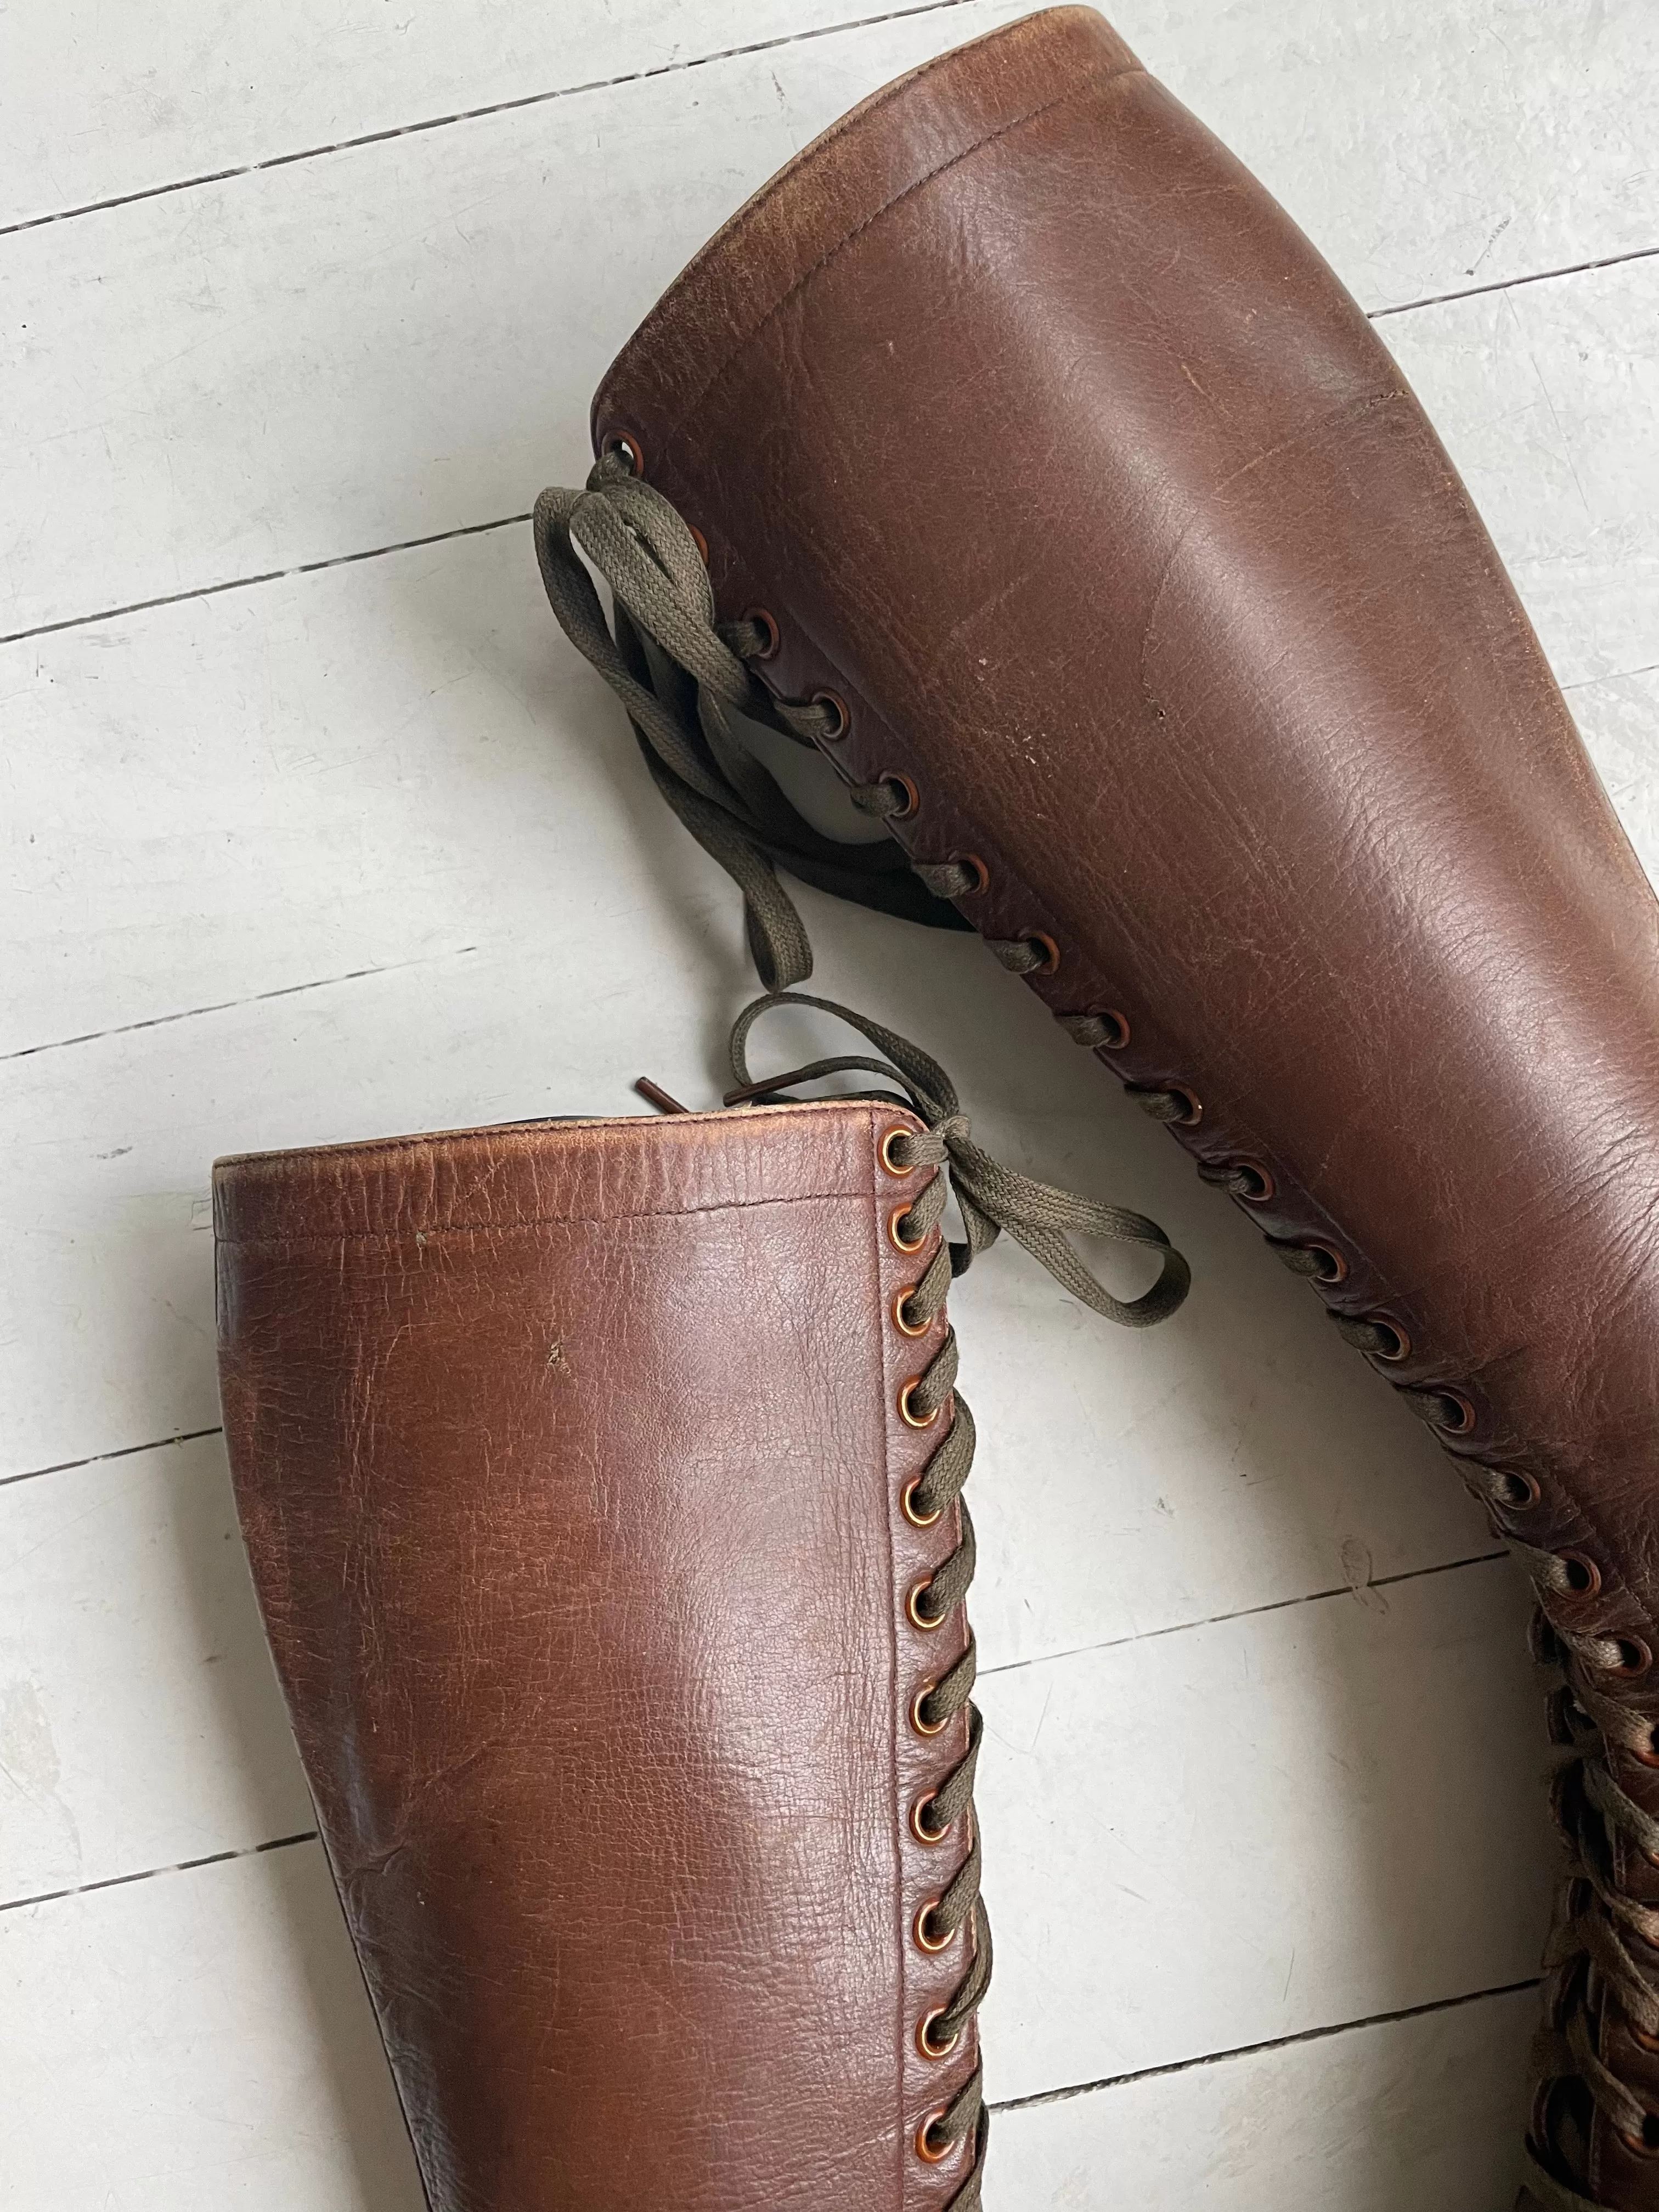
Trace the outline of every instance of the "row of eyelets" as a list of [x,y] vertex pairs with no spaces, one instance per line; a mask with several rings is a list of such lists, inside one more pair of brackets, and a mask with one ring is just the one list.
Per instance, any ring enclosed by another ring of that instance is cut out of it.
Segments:
[[[919,1952],[931,1959],[948,1951],[962,1931],[962,1926],[947,1930],[935,1923],[942,1897],[935,1893],[916,1908],[910,1924],[910,1938]],[[944,2037],[939,2033],[950,2008],[938,2006],[924,2014],[915,2029],[915,2051],[929,2064],[947,2062],[963,2044],[963,2026]],[[940,2165],[961,2146],[961,2140],[941,2134],[951,2107],[943,2106],[927,2113],[911,2137],[918,2157],[928,2166]],[[909,1808],[908,1824],[915,1841],[932,1850],[953,1833],[955,1820],[932,1825],[938,1792],[929,1789]],[[927,1574],[913,1583],[906,1595],[905,1610],[911,1625],[926,1634],[937,1631],[951,1615],[928,1608],[933,1577]],[[908,1711],[914,1733],[926,1740],[944,1733],[950,1718],[929,1719],[929,1702],[938,1684],[933,1678],[915,1691]],[[902,1155],[911,1132],[901,1125],[887,1130],[877,1148],[880,1165],[887,1174],[899,1178],[913,1171]],[[901,1503],[907,1521],[918,1528],[929,1528],[943,1518],[944,1506],[924,1511],[920,1502],[924,1478],[915,1476],[906,1484]],[[896,1404],[901,1418],[916,1430],[932,1427],[944,1407],[924,1416],[915,1409],[914,1398],[924,1378],[915,1374],[900,1387]],[[915,1285],[906,1285],[895,1294],[890,1310],[896,1331],[910,1340],[926,1334],[939,1316],[919,1324],[910,1317],[908,1302]],[[908,1200],[888,1215],[889,1239],[900,1252],[915,1253],[928,1241],[927,1235],[906,1235]]]
[[[1323,1285],[1334,1286],[1348,1278],[1348,1261],[1338,1249],[1319,1239],[1288,1243],[1273,1240],[1281,1257]],[[1408,1393],[1435,1426],[1449,1435],[1468,1435],[1478,1424],[1474,1406],[1461,1390]],[[1127,1086],[1155,1118],[1190,1127],[1201,1119],[1202,1105],[1186,1085]],[[1601,1640],[1600,1671],[1626,1680],[1644,1677],[1653,1665],[1653,1652],[1644,1638],[1623,1634]],[[1128,1022],[1118,1013],[1058,1014],[1077,1042],[1095,1051],[1120,1049],[1128,1038]],[[1236,1160],[1209,1174],[1244,1203],[1262,1206],[1272,1200],[1276,1188],[1272,1173],[1255,1161]],[[1364,1333],[1359,1340],[1370,1357],[1390,1364],[1405,1362],[1413,1350],[1409,1334],[1396,1320],[1375,1314],[1356,1326]],[[1516,1513],[1535,1507],[1542,1496],[1537,1478],[1520,1470],[1493,1470],[1486,1494],[1493,1507]],[[1557,1553],[1565,1589],[1558,1594],[1577,1603],[1590,1601],[1601,1592],[1603,1579],[1595,1561],[1580,1551]],[[1659,2115],[1649,2114],[1640,2136],[1616,2130],[1627,2148],[1646,2158],[1659,2157]],[[1648,1729],[1646,1742],[1622,1746],[1643,1765],[1659,1771],[1659,1722]],[[1659,2054],[1659,2041],[1627,2020],[1626,2025],[1641,2047]],[[1644,1854],[1659,1868],[1659,1850]]]

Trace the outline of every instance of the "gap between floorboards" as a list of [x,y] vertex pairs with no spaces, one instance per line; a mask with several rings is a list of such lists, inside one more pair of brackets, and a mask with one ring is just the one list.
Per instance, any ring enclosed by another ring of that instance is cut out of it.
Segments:
[[819,39],[836,36],[969,4],[969,0],[916,0],[918,3],[731,46],[623,74],[543,90],[349,137],[331,142],[203,173],[0,225],[2,238],[112,210],[411,136],[665,76]]

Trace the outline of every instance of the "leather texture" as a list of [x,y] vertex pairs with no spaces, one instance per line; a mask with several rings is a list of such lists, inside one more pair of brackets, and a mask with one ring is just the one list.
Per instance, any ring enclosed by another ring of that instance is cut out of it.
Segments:
[[[959,50],[876,95],[799,157],[727,225],[657,307],[605,379],[594,405],[595,450],[626,440],[650,481],[705,535],[720,617],[767,610],[781,639],[764,676],[785,696],[839,696],[848,728],[825,750],[850,779],[908,776],[920,803],[893,830],[921,863],[977,856],[987,886],[958,903],[988,938],[1048,937],[1058,962],[1028,981],[1057,1014],[1116,1013],[1127,1041],[1098,1054],[1127,1083],[1180,1091],[1190,1112],[1174,1133],[1200,1164],[1255,1169],[1253,1214],[1280,1244],[1315,1248],[1334,1313],[1391,1323],[1404,1353],[1377,1373],[1411,1393],[1486,1494],[1503,1471],[1504,1534],[1574,1561],[1544,1600],[1583,1682],[1647,1722],[1659,1709],[1647,1656],[1659,1650],[1659,914],[1478,514],[1401,372],[1328,268],[1270,198],[1090,9],[1060,8]],[[1596,2113],[1562,2124],[1554,2155],[1575,2188],[1623,2212],[1659,2209],[1659,2164]],[[1633,2038],[1587,1972],[1601,2053],[1648,2113],[1659,2112],[1659,2052]],[[1659,1864],[1613,1838],[1619,1886],[1640,1907],[1659,1903]],[[1659,1764],[1626,1747],[1611,1762],[1620,1787],[1659,1815]],[[1583,1654],[1619,1637],[1635,1670],[1616,1678]],[[1641,1923],[1630,1946],[1644,1976],[1659,1964]]]
[[930,1957],[911,1931],[962,1853],[914,1837],[908,1812],[964,1753],[966,1717],[925,1738],[910,1723],[912,1701],[964,1648],[961,1608],[929,1632],[912,1626],[904,1600],[957,1541],[959,1508],[921,1530],[899,1509],[935,1442],[898,1418],[898,1392],[945,1334],[907,1342],[891,1310],[933,1251],[899,1252],[887,1227],[929,1178],[883,1166],[882,1136],[921,1124],[900,1109],[848,1102],[642,1121],[538,1124],[222,1162],[215,1171],[222,1401],[238,1503],[259,1598],[341,1898],[380,2024],[434,2212],[938,2212],[957,2191],[970,2153],[925,2164],[915,2131],[973,2069],[971,2036],[944,2062],[921,2055],[915,2029],[960,1980],[967,1934]]

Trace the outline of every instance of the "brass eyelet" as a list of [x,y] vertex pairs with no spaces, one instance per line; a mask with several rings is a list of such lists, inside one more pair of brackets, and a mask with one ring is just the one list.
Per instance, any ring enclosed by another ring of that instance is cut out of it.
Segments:
[[[1621,2142],[1635,2154],[1648,2159],[1659,2158],[1659,2116],[1650,2114],[1645,2116],[1644,2134],[1633,2136],[1622,2130],[1616,2130]],[[1649,2126],[1655,2130],[1654,2139],[1650,2142],[1646,2130]]]
[[1371,1356],[1388,1364],[1398,1364],[1409,1357],[1412,1347],[1409,1336],[1399,1322],[1385,1316],[1378,1315],[1370,1317],[1373,1327],[1387,1333],[1393,1340],[1393,1349],[1378,1349]]
[[1275,1195],[1275,1181],[1270,1171],[1255,1161],[1240,1160],[1235,1164],[1235,1172],[1254,1178],[1255,1187],[1238,1192],[1241,1202],[1250,1205],[1265,1205]]
[[921,1431],[931,1428],[939,1419],[942,1408],[937,1406],[924,1416],[913,1410],[913,1396],[921,1385],[924,1377],[918,1375],[910,1376],[902,1386],[897,1397],[897,1408],[902,1419],[908,1427]]
[[1505,1510],[1522,1511],[1536,1506],[1541,1497],[1541,1486],[1536,1478],[1528,1473],[1513,1469],[1498,1471],[1498,1480],[1507,1486],[1502,1502]]
[[917,2048],[923,2057],[931,2061],[944,2061],[953,2053],[960,2042],[962,2031],[959,2027],[945,2044],[935,2044],[929,2033],[934,2023],[945,2016],[945,2008],[939,2008],[928,2013],[919,2024],[916,2033]]
[[1640,2048],[1650,2053],[1659,2054],[1659,2036],[1649,2033],[1626,2017],[1625,2024],[1627,2032]]
[[980,896],[988,890],[990,882],[989,870],[984,860],[977,854],[965,853],[953,856],[957,864],[975,872],[976,881],[960,896]]
[[900,1233],[899,1224],[911,1211],[910,1202],[907,1201],[892,1210],[889,1217],[888,1230],[890,1240],[896,1249],[904,1254],[913,1254],[921,1249],[927,1240],[926,1231],[913,1240],[907,1241]]
[[925,1738],[934,1737],[944,1732],[950,1724],[949,1717],[930,1724],[923,1718],[921,1709],[938,1686],[937,1682],[929,1680],[916,1693],[910,1708],[910,1719],[914,1732]]
[[892,1308],[892,1316],[895,1326],[901,1334],[909,1339],[918,1338],[927,1334],[933,1325],[930,1320],[918,1323],[908,1322],[905,1317],[905,1308],[915,1285],[906,1285],[897,1292]]
[[688,523],[686,526],[694,542],[703,566],[708,568],[709,562],[709,549],[706,536],[696,526]]
[[890,821],[903,821],[911,819],[916,815],[920,805],[920,795],[918,788],[913,779],[901,772],[887,770],[877,781],[897,787],[904,793],[905,804],[884,818]]
[[[1556,1554],[1567,1571],[1568,1589],[1561,1594],[1577,1599],[1587,1599],[1596,1595],[1601,1589],[1601,1574],[1595,1562],[1580,1551],[1570,1550]],[[1573,1569],[1578,1570],[1579,1578],[1574,1579]]]
[[910,1139],[914,1133],[902,1125],[895,1125],[884,1134],[879,1149],[880,1164],[888,1175],[896,1178],[901,1178],[915,1171],[913,1167],[898,1164],[892,1156],[892,1148],[899,1139]]
[[638,479],[645,476],[645,459],[643,448],[636,436],[630,433],[614,431],[605,434],[602,441],[601,452],[605,455],[618,452],[628,457],[632,475]]
[[781,647],[781,630],[775,617],[764,608],[756,607],[747,611],[742,619],[755,623],[765,633],[766,641],[753,657],[763,662],[775,658]]
[[1057,971],[1060,963],[1060,951],[1054,939],[1046,932],[1027,931],[1023,933],[1025,941],[1037,947],[1042,951],[1043,958],[1037,965],[1026,971],[1030,975],[1051,975]]
[[1436,1394],[1453,1407],[1458,1417],[1454,1420],[1438,1421],[1434,1425],[1449,1434],[1460,1435],[1470,1433],[1476,1425],[1475,1410],[1471,1401],[1460,1392],[1451,1389],[1442,1389]]
[[1344,1255],[1332,1246],[1317,1240],[1305,1240],[1299,1248],[1316,1255],[1322,1264],[1314,1280],[1328,1285],[1337,1285],[1346,1280],[1349,1273],[1348,1263]]
[[[1168,1083],[1152,1086],[1132,1085],[1127,1086],[1133,1091],[1153,1090],[1183,1102],[1183,1111],[1168,1118],[1166,1126],[1194,1127],[1201,1122],[1203,1116],[1202,1103],[1190,1087],[1179,1083]],[[1154,1118],[1165,1119],[1161,1114]]]
[[933,1527],[942,1518],[945,1509],[941,1507],[930,1513],[921,1513],[915,1505],[915,1496],[921,1486],[921,1478],[915,1478],[907,1485],[902,1497],[902,1508],[908,1522],[921,1530]]
[[1127,1018],[1120,1010],[1102,1009],[1099,1018],[1104,1023],[1112,1026],[1113,1033],[1103,1040],[1097,1049],[1115,1052],[1123,1049],[1130,1041],[1131,1030]]
[[924,1632],[933,1632],[941,1627],[948,1614],[943,1612],[936,1617],[925,1616],[919,1610],[920,1601],[932,1589],[932,1577],[920,1580],[911,1587],[907,1598],[907,1613],[913,1625]]
[[846,702],[837,693],[825,689],[812,694],[811,703],[823,705],[830,709],[835,718],[835,726],[827,729],[823,733],[825,742],[838,742],[846,736],[850,726],[850,713]]
[[918,2129],[914,2141],[917,2154],[927,2164],[936,2165],[944,2161],[956,2147],[951,2139],[937,2139],[934,2131],[945,2119],[945,2111],[942,2108],[929,2114]]
[[951,1833],[955,1822],[947,1822],[937,1830],[932,1830],[926,1826],[924,1818],[928,1808],[935,1804],[938,1793],[930,1791],[913,1803],[909,1823],[913,1835],[924,1845],[933,1847],[941,1844]]
[[1653,1657],[1651,1650],[1644,1639],[1632,1634],[1620,1634],[1613,1638],[1621,1647],[1621,1653],[1627,1651],[1635,1655],[1611,1667],[1607,1672],[1623,1680],[1636,1680],[1645,1674],[1651,1668]]
[[956,1930],[937,1935],[929,1934],[930,1917],[941,1899],[935,1898],[923,1904],[917,1912],[913,1925],[913,1937],[919,1949],[930,1955],[936,1955],[946,1949],[954,1940]]

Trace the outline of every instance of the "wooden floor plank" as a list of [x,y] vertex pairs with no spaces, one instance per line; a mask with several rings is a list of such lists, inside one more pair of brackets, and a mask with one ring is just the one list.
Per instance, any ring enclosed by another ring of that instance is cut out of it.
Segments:
[[39,1896],[256,1844],[310,1828],[313,1819],[255,1610],[219,1440],[216,1437],[130,1455],[0,1490],[0,1902]]
[[1526,1586],[1507,1561],[1395,1587],[1364,1607],[1348,1596],[1012,1670],[984,1683],[986,1736],[978,1782],[997,1975],[983,2014],[993,2098],[1018,2098],[1521,1981],[1538,1972],[1557,1855],[1540,1778],[1547,1757],[1542,1690],[1525,1656]]
[[292,0],[279,11],[235,0],[177,0],[139,12],[106,8],[95,0],[15,0],[0,14],[0,79],[8,84],[8,128],[0,143],[0,228],[235,169],[487,107],[555,97],[574,88],[686,69],[726,48],[755,46],[915,7],[916,0],[629,0],[620,8],[611,0],[447,0],[442,8],[395,12],[379,0]]
[[423,2212],[424,2201],[394,2092],[320,1848],[314,1844],[0,1914],[0,2063],[7,2084],[3,2189],[8,2212]]
[[998,2115],[994,2130],[987,2212],[1115,2212],[1117,2207],[1215,2208],[1224,2212],[1511,2212],[1517,2182],[1525,2057],[1535,2023],[1536,1997],[1524,1993],[1122,2085],[1117,2088]]

